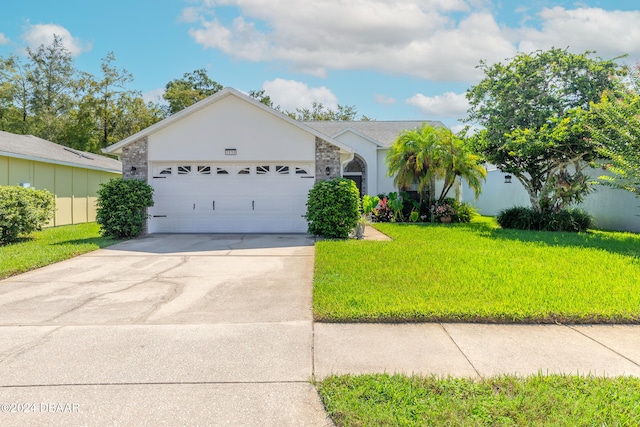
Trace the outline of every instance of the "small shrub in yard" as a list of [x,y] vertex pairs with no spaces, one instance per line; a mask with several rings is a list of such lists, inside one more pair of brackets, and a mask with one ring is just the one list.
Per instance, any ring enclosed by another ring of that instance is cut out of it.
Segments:
[[52,218],[55,211],[55,198],[53,194],[46,190],[36,190],[32,188],[26,188],[15,186],[0,186],[0,244],[16,241],[20,235],[25,235],[35,231],[41,230],[44,225]]
[[101,225],[104,236],[119,238],[129,238],[137,236],[143,231],[145,222],[147,218],[146,208],[153,206],[152,194],[154,189],[143,180],[132,179],[126,180],[118,178],[101,185],[98,191],[97,214],[96,221]]
[[503,228],[507,228],[524,230],[547,231],[559,231],[582,232],[593,226],[593,217],[587,212],[580,209],[567,209],[557,212],[539,212],[527,207],[514,207],[501,211],[498,215],[496,219],[499,225]]
[[347,238],[351,230],[355,228],[360,217],[360,201],[359,192],[353,180],[341,178],[336,178],[332,180],[321,181],[315,184],[309,193],[305,218],[307,219],[309,233],[316,235],[321,235],[328,238]]
[[436,206],[435,215],[438,218],[445,216],[451,216],[453,222],[468,223],[475,217],[479,215],[475,208],[468,203],[460,202],[453,198],[445,198],[442,204]]

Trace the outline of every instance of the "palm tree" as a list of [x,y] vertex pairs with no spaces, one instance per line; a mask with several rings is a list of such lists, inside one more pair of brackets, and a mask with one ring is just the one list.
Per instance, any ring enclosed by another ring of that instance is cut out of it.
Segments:
[[449,128],[424,125],[419,128],[401,132],[386,157],[388,176],[394,176],[394,184],[401,190],[410,187],[413,183],[417,183],[421,201],[428,195],[431,207],[435,204],[435,179],[441,179],[445,182],[437,202],[443,202],[458,177],[467,181],[477,198],[481,191],[481,182],[486,176],[486,171],[480,163],[480,156],[474,154],[465,142],[464,138],[453,133]]
[[481,193],[481,188],[482,182],[486,177],[486,170],[481,163],[481,157],[473,152],[466,143],[465,139],[455,134],[450,130],[446,128],[438,128],[436,132],[438,133],[438,140],[441,147],[441,153],[442,157],[441,162],[442,169],[437,172],[437,177],[444,180],[443,187],[437,203],[440,203],[446,198],[448,193],[455,184],[457,178],[464,179],[472,190],[477,198]]
[[409,188],[413,183],[417,183],[421,204],[428,195],[431,206],[435,192],[435,172],[440,166],[436,164],[438,157],[436,153],[438,148],[435,128],[427,125],[420,128],[402,131],[390,149],[386,157],[387,176],[394,176],[394,185],[400,190]]

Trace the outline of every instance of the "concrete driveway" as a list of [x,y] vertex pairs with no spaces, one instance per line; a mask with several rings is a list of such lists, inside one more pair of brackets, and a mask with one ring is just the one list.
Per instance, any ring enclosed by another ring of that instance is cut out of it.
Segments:
[[313,329],[311,307],[311,289],[313,265],[313,239],[304,235],[149,235],[21,275],[0,282],[0,425],[306,425],[330,425],[314,388],[308,382],[313,372]]

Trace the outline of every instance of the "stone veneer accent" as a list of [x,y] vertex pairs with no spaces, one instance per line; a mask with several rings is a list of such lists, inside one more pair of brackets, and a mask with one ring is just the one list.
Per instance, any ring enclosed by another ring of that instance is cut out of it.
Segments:
[[[123,147],[121,156],[122,166],[122,175],[123,179],[140,179],[146,182],[148,178],[148,140],[146,136],[124,147]],[[135,171],[131,169],[135,167]]]
[[[315,174],[315,181],[331,179],[341,176],[340,163],[340,152],[339,148],[325,141],[320,138],[316,137],[315,144],[315,161],[316,165]],[[330,172],[327,176],[326,169],[328,167],[330,168]]]
[[[148,141],[147,137],[144,137],[124,147],[123,147],[121,156],[122,168],[122,179],[140,179],[148,183]],[[145,222],[141,235],[146,235],[148,231],[148,218]],[[134,172],[131,167],[136,167]]]

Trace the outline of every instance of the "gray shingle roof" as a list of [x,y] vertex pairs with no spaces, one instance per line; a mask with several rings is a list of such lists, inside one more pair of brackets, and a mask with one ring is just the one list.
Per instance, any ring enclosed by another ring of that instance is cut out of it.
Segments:
[[0,130],[0,155],[5,155],[11,157],[25,158],[50,163],[62,164],[66,165],[98,170],[121,173],[122,169],[122,165],[120,161],[93,153],[84,152],[76,150],[30,135],[19,135],[6,132]]
[[346,130],[350,129],[377,142],[384,147],[389,147],[394,143],[399,134],[403,131],[417,128],[424,124],[439,127],[444,127],[443,123],[439,121],[419,120],[411,121],[304,121],[302,123],[330,137],[335,137]]

